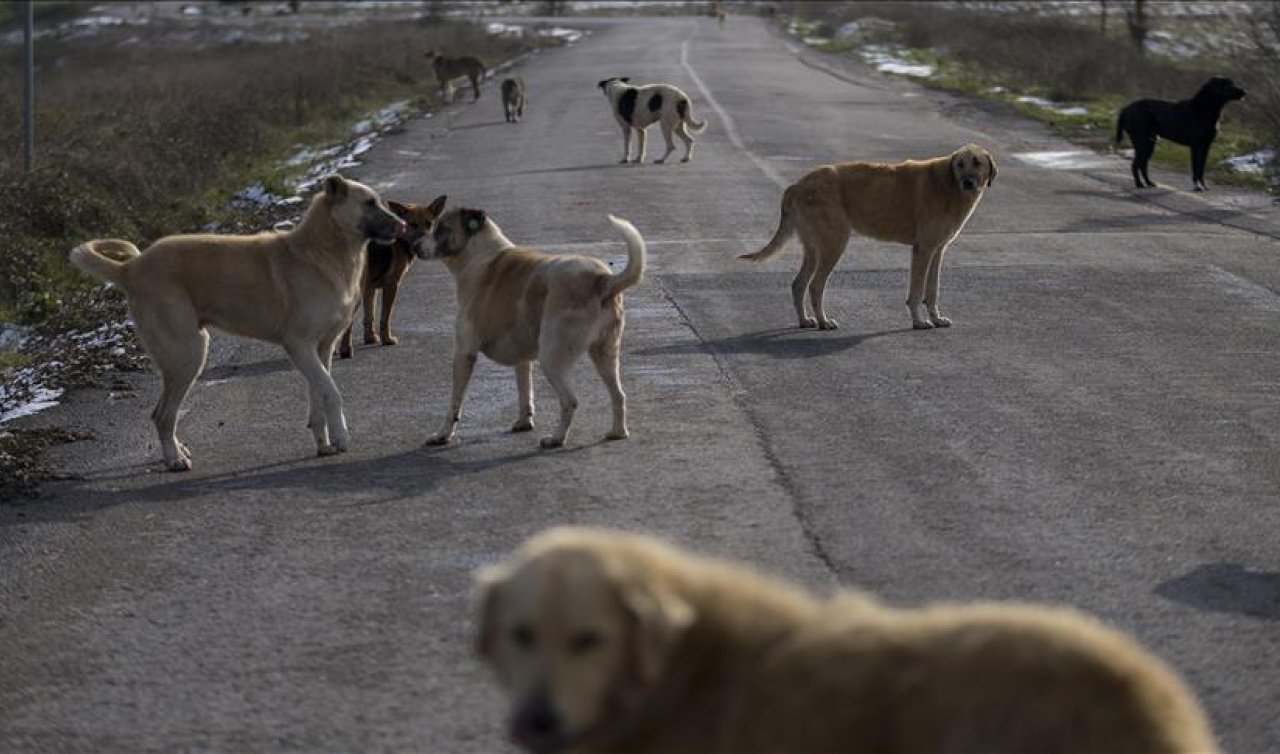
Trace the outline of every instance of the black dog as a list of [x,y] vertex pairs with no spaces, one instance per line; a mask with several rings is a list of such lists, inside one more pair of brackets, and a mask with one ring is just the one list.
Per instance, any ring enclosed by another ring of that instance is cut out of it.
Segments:
[[1155,99],[1136,100],[1123,108],[1119,114],[1115,139],[1118,146],[1126,132],[1134,146],[1134,156],[1131,167],[1136,186],[1140,188],[1155,186],[1147,174],[1148,164],[1160,136],[1172,142],[1190,147],[1194,189],[1200,191],[1206,190],[1204,175],[1209,149],[1218,132],[1218,125],[1223,108],[1230,101],[1242,99],[1247,92],[1235,86],[1230,78],[1214,77],[1207,81],[1190,100],[1171,102]]

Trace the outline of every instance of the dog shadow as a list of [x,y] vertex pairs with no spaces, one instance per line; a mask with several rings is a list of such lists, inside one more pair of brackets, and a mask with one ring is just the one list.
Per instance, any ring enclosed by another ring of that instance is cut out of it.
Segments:
[[238,378],[263,376],[295,370],[294,364],[287,358],[280,358],[262,361],[243,363],[224,364],[206,369],[199,377],[201,382]]
[[1238,614],[1271,621],[1280,621],[1280,572],[1249,570],[1238,564],[1224,563],[1209,563],[1198,566],[1186,574],[1161,583],[1152,591],[1161,597],[1188,605],[1201,611]]
[[910,327],[867,333],[841,335],[794,327],[767,330],[716,339],[685,342],[636,350],[636,355],[693,355],[702,354],[725,355],[762,355],[778,359],[805,359],[833,355],[855,347],[867,341],[883,337],[914,332]]
[[452,126],[450,130],[467,130],[497,126],[512,125],[505,121],[490,121],[456,126]]
[[515,171],[507,173],[507,175],[528,175],[606,170],[613,169],[625,169],[630,167],[634,167],[637,163],[614,163],[609,163],[590,165],[570,166],[566,167]]

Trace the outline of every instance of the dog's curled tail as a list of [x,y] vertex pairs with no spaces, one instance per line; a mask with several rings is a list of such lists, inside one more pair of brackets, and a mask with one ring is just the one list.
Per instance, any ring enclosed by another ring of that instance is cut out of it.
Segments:
[[128,241],[117,239],[99,239],[86,242],[73,249],[70,254],[70,262],[84,272],[98,279],[118,286],[123,282],[127,263],[141,254],[137,246]]
[[612,277],[605,295],[606,300],[639,283],[643,277],[646,261],[646,246],[643,238],[633,225],[628,221],[610,214],[608,218],[615,228],[621,232],[625,239],[628,249],[628,262],[623,271]]
[[781,250],[793,234],[795,229],[791,206],[791,201],[794,195],[795,186],[787,188],[782,197],[779,225],[774,235],[765,247],[758,252],[740,255],[740,259],[752,261],[762,261],[773,256]]
[[704,121],[698,121],[694,119],[691,113],[690,104],[687,99],[680,99],[677,103],[677,112],[685,123],[696,133],[702,132],[706,127],[707,123]]

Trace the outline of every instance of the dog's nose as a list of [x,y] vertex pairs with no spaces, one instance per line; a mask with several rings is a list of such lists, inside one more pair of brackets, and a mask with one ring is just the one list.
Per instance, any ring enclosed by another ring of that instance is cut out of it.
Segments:
[[395,238],[406,238],[409,226],[408,224],[401,220],[397,220],[395,227]]
[[513,721],[512,736],[517,743],[533,751],[546,750],[560,738],[562,731],[560,718],[552,706],[549,697],[544,693],[535,693],[519,708]]

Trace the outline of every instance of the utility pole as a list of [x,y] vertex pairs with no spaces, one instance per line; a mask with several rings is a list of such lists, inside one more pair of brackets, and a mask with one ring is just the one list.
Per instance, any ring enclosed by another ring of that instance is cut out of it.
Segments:
[[34,169],[34,100],[35,90],[34,67],[34,0],[24,0],[24,114],[24,155],[25,171],[30,174]]

